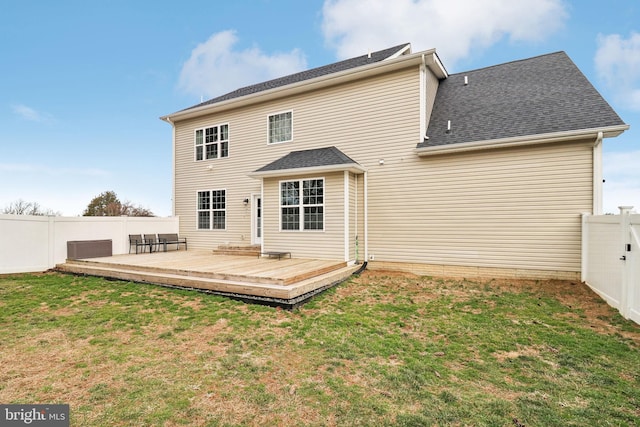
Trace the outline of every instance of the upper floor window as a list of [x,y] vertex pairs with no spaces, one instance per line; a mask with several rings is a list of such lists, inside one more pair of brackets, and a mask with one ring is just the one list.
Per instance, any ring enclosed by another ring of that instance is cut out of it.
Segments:
[[227,157],[229,154],[229,127],[227,123],[222,125],[214,126],[195,130],[195,157],[196,161]]
[[291,111],[270,115],[268,116],[268,143],[270,144],[274,143],[287,142],[292,140],[292,111]]

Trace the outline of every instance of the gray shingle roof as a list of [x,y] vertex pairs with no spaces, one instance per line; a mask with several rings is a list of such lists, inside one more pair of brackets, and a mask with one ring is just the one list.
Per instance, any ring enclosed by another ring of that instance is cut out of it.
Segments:
[[283,157],[255,171],[256,172],[263,172],[295,169],[337,165],[359,165],[357,163],[334,146],[330,147],[291,152]]
[[[625,124],[563,51],[546,55],[452,75],[440,82],[427,132],[428,140],[418,144],[418,148],[459,143],[604,127]],[[447,122],[451,120],[451,132],[447,133]],[[468,76],[468,85],[464,84],[464,76]]]
[[295,83],[315,78],[382,61],[391,57],[395,54],[406,48],[409,44],[405,43],[403,44],[372,53],[353,58],[293,74],[279,78],[244,87],[193,106],[181,111],[183,111],[228,100]]

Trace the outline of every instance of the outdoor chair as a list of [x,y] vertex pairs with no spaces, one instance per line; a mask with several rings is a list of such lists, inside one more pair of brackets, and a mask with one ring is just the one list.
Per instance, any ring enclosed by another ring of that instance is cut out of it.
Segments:
[[129,235],[129,240],[130,244],[129,253],[131,253],[131,248],[135,246],[136,255],[138,252],[139,254],[138,248],[142,248],[142,252],[146,251],[145,250],[146,245],[147,246],[143,240],[142,236],[138,234],[139,235]]
[[156,234],[144,234],[144,240],[146,245],[149,246],[150,252],[159,251],[159,247],[164,243],[157,239]]
[[166,234],[158,234],[159,241],[164,245],[165,252],[167,249],[167,245],[172,244],[176,244],[176,250],[179,250],[180,245],[184,245],[186,251],[187,249],[187,238],[180,238],[177,233],[168,233]]

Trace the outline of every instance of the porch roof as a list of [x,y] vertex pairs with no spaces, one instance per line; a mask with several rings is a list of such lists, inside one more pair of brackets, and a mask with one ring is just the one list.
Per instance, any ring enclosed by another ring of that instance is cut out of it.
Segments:
[[322,172],[331,172],[348,171],[359,174],[366,172],[365,168],[336,148],[336,146],[322,148],[298,151],[294,151],[250,173],[249,176],[257,178],[298,174]]

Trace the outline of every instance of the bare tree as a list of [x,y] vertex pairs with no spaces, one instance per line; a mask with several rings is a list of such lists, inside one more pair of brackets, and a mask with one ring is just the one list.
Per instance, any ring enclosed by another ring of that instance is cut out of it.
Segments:
[[37,202],[27,202],[21,199],[17,199],[19,200],[13,202],[6,206],[2,211],[3,214],[31,215],[40,216],[59,216],[62,214],[60,212],[50,209],[41,207]]

